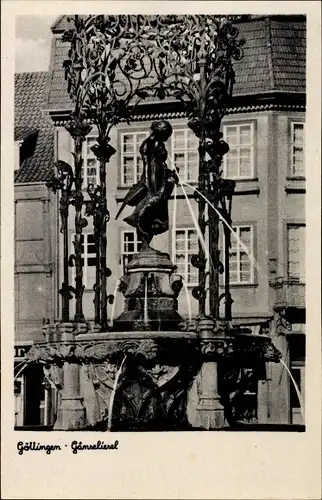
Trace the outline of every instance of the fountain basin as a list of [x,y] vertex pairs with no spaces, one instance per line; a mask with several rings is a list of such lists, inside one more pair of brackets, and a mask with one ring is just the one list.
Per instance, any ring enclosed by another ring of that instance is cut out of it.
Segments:
[[[198,331],[174,331],[92,332],[63,335],[59,341],[50,340],[35,344],[28,353],[28,362],[42,362],[51,381],[63,394],[68,384],[74,388],[71,396],[70,390],[67,400],[75,398],[78,413],[83,407],[84,419],[76,422],[77,429],[106,430],[108,419],[111,423],[111,429],[117,431],[142,431],[187,430],[204,428],[200,414],[205,414],[207,423],[212,421],[208,416],[215,415],[216,419],[208,427],[214,430],[224,426],[224,411],[230,404],[229,394],[235,391],[244,368],[255,370],[257,378],[266,379],[265,365],[267,361],[278,361],[279,353],[268,337],[243,333],[218,331],[202,329]],[[192,395],[192,388],[196,381],[200,389],[198,397]],[[68,411],[76,411],[74,407],[68,406]],[[221,424],[217,424],[219,413]],[[66,424],[60,423],[59,429]]]

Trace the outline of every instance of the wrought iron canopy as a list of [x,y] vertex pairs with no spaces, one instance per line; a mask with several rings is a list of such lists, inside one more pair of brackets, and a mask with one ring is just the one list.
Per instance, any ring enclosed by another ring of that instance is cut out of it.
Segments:
[[238,38],[238,29],[232,24],[234,17],[198,15],[159,15],[155,16],[131,15],[106,16],[102,15],[83,17],[75,15],[72,19],[74,26],[63,34],[63,39],[71,44],[67,59],[64,63],[69,95],[75,103],[75,113],[83,112],[87,117],[95,122],[101,132],[107,135],[110,128],[121,120],[130,118],[130,114],[138,103],[147,98],[174,98],[183,102],[189,117],[197,118],[204,123],[220,120],[228,104],[234,82],[233,59],[237,60],[241,58],[244,41]]

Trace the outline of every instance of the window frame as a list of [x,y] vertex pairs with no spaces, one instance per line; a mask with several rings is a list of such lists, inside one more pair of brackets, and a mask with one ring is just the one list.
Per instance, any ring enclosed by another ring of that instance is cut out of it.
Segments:
[[171,164],[171,168],[174,169],[175,167],[174,154],[177,152],[174,147],[174,136],[176,132],[184,132],[184,147],[182,151],[184,154],[184,176],[182,176],[181,171],[179,172],[180,178],[182,182],[196,183],[198,182],[199,170],[198,147],[196,151],[197,152],[196,163],[196,178],[188,179],[187,172],[188,174],[188,153],[193,150],[188,148],[188,137],[190,133],[194,135],[191,129],[185,124],[176,124],[173,128],[173,132],[170,138],[170,152],[169,156]]
[[193,231],[196,236],[197,246],[198,244],[198,235],[196,230],[194,227],[186,226],[184,227],[176,227],[175,232],[175,241],[172,240],[172,256],[173,264],[177,267],[177,253],[177,232],[181,231],[185,231],[185,246],[184,250],[185,264],[185,271],[182,277],[186,283],[187,287],[194,287],[199,284],[198,275],[198,271],[196,267],[196,281],[192,282],[188,280],[189,275],[188,268],[189,263],[192,265],[189,261],[189,255],[191,256],[199,252],[198,251],[189,253],[188,244],[188,240],[187,235],[189,231]]
[[[141,134],[145,134],[147,139],[149,134],[149,130],[145,128],[135,129],[132,128],[127,130],[119,130],[120,161],[121,169],[120,175],[119,182],[121,188],[128,188],[135,184],[139,181],[140,176],[138,175],[137,160],[137,156],[141,154],[137,150],[137,143],[136,139],[137,135]],[[124,136],[133,134],[134,138],[134,150],[132,154],[134,161],[134,179],[132,184],[125,183],[124,180]]]
[[[304,248],[306,253],[306,225],[305,221],[301,220],[300,221],[296,220],[285,221],[285,277],[291,282],[302,285],[306,283],[306,268],[305,271],[304,281],[300,275],[298,280],[296,276],[289,275],[289,229],[293,227],[303,227],[305,232],[304,236],[305,242]],[[304,264],[305,268],[306,260],[305,255],[304,258]]]
[[[239,233],[238,235],[240,238],[240,229],[250,228],[251,236],[251,246],[250,253],[255,260],[255,225],[252,223],[242,222],[244,223],[236,223],[232,226],[234,230],[237,228]],[[255,284],[255,278],[256,276],[255,271],[256,271],[253,260],[249,259],[250,263],[250,281],[232,281],[230,276],[229,283],[232,286],[251,286]],[[241,248],[236,241],[237,247],[237,277],[240,276],[240,252]],[[224,259],[225,251],[224,235],[223,237],[223,253],[222,260]],[[231,236],[231,240],[232,242],[235,236]],[[231,257],[229,253],[229,261],[231,261]]]
[[[225,156],[224,154],[222,167],[223,173],[223,178],[228,179],[232,179],[238,181],[243,181],[254,180],[256,177],[255,167],[256,145],[256,123],[253,119],[252,121],[247,120],[243,121],[228,121],[222,124],[223,139],[227,142],[229,146],[229,142],[227,138],[227,127],[238,127],[238,131],[242,126],[250,126],[251,140],[251,144],[245,147],[250,147],[250,174],[246,176],[242,176],[240,175],[232,177],[227,177],[227,164],[229,151]],[[240,172],[240,154],[238,157],[238,169]],[[241,145],[237,144],[238,152]]]
[[[125,268],[124,257],[128,255],[130,255],[134,256],[135,254],[139,252],[140,248],[138,247],[143,243],[137,238],[137,234],[135,229],[131,230],[133,229],[122,228],[120,232],[120,264],[122,269],[122,273],[124,274],[126,270]],[[125,241],[124,237],[126,233],[129,233],[134,235],[134,240],[135,250],[132,252],[125,252],[124,249],[125,245]]]
[[[88,266],[88,259],[91,255],[94,258],[96,258],[96,252],[92,254],[93,253],[88,253],[88,236],[93,236],[95,235],[91,232],[82,232],[81,236],[85,237],[84,238],[83,247],[84,245],[84,253],[80,254],[84,262],[84,265],[82,266],[83,274],[83,284],[85,288],[83,289],[86,291],[90,290],[91,291],[94,289],[88,285],[88,267],[96,267],[96,265],[94,266]],[[73,265],[71,269],[72,271],[72,282],[74,282],[75,278],[75,265]],[[76,233],[72,233],[71,238],[71,248],[73,248],[73,242],[75,238]],[[94,239],[94,243],[89,243],[91,244],[95,244],[95,240]],[[86,245],[85,243],[86,240]]]
[[[87,169],[88,165],[87,164],[88,158],[92,159],[92,156],[89,157],[88,152],[88,139],[95,139],[96,142],[96,135],[90,135],[85,138],[85,139],[83,143],[82,158],[83,156],[82,176],[83,178],[82,189],[86,191],[88,187],[88,180]],[[96,185],[94,185],[94,187],[98,186],[100,183],[100,173],[99,162],[93,152],[93,157],[96,161]]]
[[[290,178],[295,179],[301,179],[305,178],[306,174],[305,167],[306,167],[305,162],[305,121],[301,121],[300,119],[293,119],[291,120],[290,121],[290,163],[289,172]],[[303,166],[302,173],[296,173],[294,170],[294,157],[293,153],[295,145],[294,136],[294,126],[296,126],[297,125],[302,125],[303,127],[303,142],[302,146],[303,150]]]

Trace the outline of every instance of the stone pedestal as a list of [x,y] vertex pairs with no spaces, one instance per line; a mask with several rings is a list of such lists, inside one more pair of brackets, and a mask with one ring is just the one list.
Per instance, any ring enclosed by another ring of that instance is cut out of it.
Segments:
[[[198,387],[199,399],[197,408],[200,418],[200,426],[206,430],[213,429],[217,429],[223,427],[225,418],[224,415],[224,409],[220,401],[220,397],[218,393],[218,365],[216,361],[204,361],[201,367],[198,377],[199,382]],[[207,351],[208,346],[206,341],[212,341],[209,345],[212,350],[215,345],[214,340],[216,339],[216,335],[214,331],[214,322],[208,318],[200,321],[199,326],[201,343],[201,350]]]
[[[85,428],[85,409],[82,403],[82,398],[80,394],[80,368],[79,364],[69,361],[65,361],[63,367],[63,386],[61,402],[58,409],[56,421],[54,425],[54,430],[80,430]],[[74,325],[71,323],[63,323],[58,327],[61,335],[61,341],[70,343],[75,341],[75,336]],[[83,329],[78,327],[78,333],[81,333]]]
[[177,310],[177,298],[182,286],[182,278],[174,273],[174,267],[171,262],[168,254],[155,250],[150,247],[145,247],[138,254],[134,255],[132,260],[126,268],[126,274],[121,280],[120,288],[125,298],[125,306],[124,311],[114,322],[113,329],[116,331],[128,332],[129,331],[147,331],[151,332],[166,331],[175,331],[179,329],[179,324],[183,321]]

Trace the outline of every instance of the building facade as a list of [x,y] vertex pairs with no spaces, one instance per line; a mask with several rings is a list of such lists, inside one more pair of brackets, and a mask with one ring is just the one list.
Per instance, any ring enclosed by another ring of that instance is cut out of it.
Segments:
[[[236,80],[231,107],[222,123],[222,132],[231,149],[223,161],[223,176],[237,181],[232,207],[233,233],[230,251],[230,277],[234,323],[250,327],[254,334],[269,334],[283,354],[283,359],[298,384],[303,402],[305,398],[305,114],[305,66],[306,32],[305,18],[298,16],[248,16],[247,20],[238,24],[239,33],[246,38],[244,59],[235,63]],[[109,306],[109,323],[122,312],[123,296],[117,292],[118,280],[124,273],[124,267],[140,247],[135,231],[121,220],[131,213],[124,211],[122,217],[115,221],[115,216],[129,188],[139,179],[142,169],[139,147],[149,132],[151,122],[157,119],[167,119],[173,125],[173,133],[167,144],[169,166],[178,168],[184,187],[177,187],[169,203],[170,231],[153,239],[153,247],[168,252],[184,279],[185,286],[179,297],[179,313],[184,317],[198,315],[198,302],[191,296],[191,290],[198,282],[197,269],[191,265],[191,256],[198,252],[198,237],[192,212],[197,215],[198,206],[193,196],[198,177],[198,158],[196,138],[188,128],[186,119],[176,102],[162,101],[143,106],[130,125],[122,124],[112,130],[111,144],[116,150],[107,167],[108,206],[111,216],[107,231],[108,256],[107,265],[113,273],[107,281],[108,293],[116,295],[115,303]],[[264,423],[303,423],[298,397],[283,364],[268,366],[268,377],[245,395],[249,410],[249,420]],[[45,109],[53,124],[55,132],[54,158],[73,164],[73,141],[64,127],[71,109],[62,67],[69,46],[61,41],[61,34],[69,25],[63,16],[54,24],[50,69],[48,77],[48,91]],[[57,293],[48,302],[48,319],[58,319],[61,315],[56,283],[62,283],[62,238],[58,238],[56,201],[51,198],[52,226],[48,255],[52,255],[51,282],[45,289]],[[95,249],[91,219],[83,234],[84,296],[84,313],[87,320],[94,320],[93,289],[95,278]],[[84,163],[83,168],[84,190],[89,183],[98,184],[99,167],[91,148],[97,135],[94,128],[87,138],[83,151]],[[74,270],[70,267],[70,283],[74,278]],[[31,340],[37,339],[24,327]],[[74,237],[70,228],[70,249]]]
[[15,261],[14,277],[15,291],[15,351],[14,355],[15,369],[14,391],[15,395],[15,425],[19,427],[44,424],[48,419],[45,415],[45,406],[47,407],[48,392],[44,384],[42,368],[38,366],[29,366],[22,371],[25,354],[34,342],[43,340],[42,327],[44,323],[58,319],[56,314],[57,290],[56,242],[57,232],[57,202],[46,186],[46,182],[53,172],[54,152],[54,128],[48,119],[43,116],[46,101],[48,72],[16,74],[15,79],[15,130],[16,162],[14,168]]

